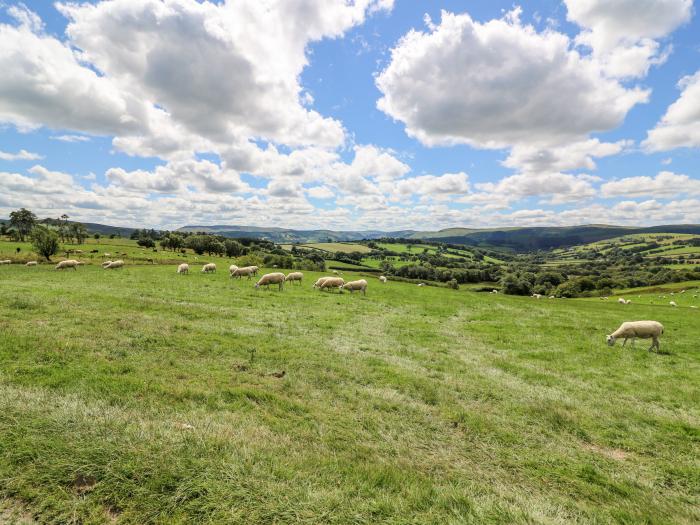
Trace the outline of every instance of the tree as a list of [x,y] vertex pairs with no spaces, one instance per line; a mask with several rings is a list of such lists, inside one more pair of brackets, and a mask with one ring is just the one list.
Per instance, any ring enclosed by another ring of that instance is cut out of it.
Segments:
[[93,237],[94,237],[94,238],[99,244],[99,240],[101,236],[99,233],[95,233]]
[[10,213],[10,225],[15,228],[20,241],[24,241],[26,236],[30,233],[36,224],[37,218],[35,214],[29,210],[22,208],[21,209]]
[[44,226],[36,226],[31,232],[30,236],[34,250],[40,255],[44,257],[49,261],[52,255],[55,255],[59,249],[59,243],[58,234],[54,231]]
[[87,230],[83,224],[75,222],[71,224],[69,230],[70,231],[69,236],[75,239],[76,244],[83,244],[88,235]]
[[137,245],[143,247],[147,248],[151,248],[155,247],[155,243],[154,240],[149,237],[142,237],[137,240]]

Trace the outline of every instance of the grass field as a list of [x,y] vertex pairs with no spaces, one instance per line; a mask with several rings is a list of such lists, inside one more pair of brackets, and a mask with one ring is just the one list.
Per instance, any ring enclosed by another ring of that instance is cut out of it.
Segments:
[[[132,266],[108,273],[92,265],[68,272],[0,265],[0,497],[48,523],[317,523],[322,524],[595,523],[697,523],[700,519],[700,314],[692,309],[581,300],[546,301],[371,280],[367,296],[317,292],[309,285],[318,274],[308,273],[303,286],[277,291],[254,291],[251,281],[231,281],[226,274],[176,276],[172,266]],[[664,322],[663,354],[647,353],[645,342],[627,348],[605,346],[605,336],[625,320],[650,318]]]
[[311,248],[323,251],[332,252],[351,253],[355,252],[364,253],[368,253],[372,250],[363,244],[351,243],[312,243],[308,244],[297,245],[301,248]]

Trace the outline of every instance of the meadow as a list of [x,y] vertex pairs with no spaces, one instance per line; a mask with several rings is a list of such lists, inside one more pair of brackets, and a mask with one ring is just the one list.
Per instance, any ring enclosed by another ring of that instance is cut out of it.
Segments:
[[[119,271],[103,271],[95,264],[59,273],[50,267],[0,266],[0,500],[3,516],[12,509],[46,523],[436,523],[697,523],[700,519],[700,350],[700,314],[693,309],[582,300],[541,300],[393,282],[382,285],[371,275],[368,295],[327,293],[310,289],[317,274],[307,272],[303,286],[287,286],[283,292],[252,289],[253,280],[231,281],[226,273],[178,275],[171,265],[129,266]],[[625,320],[650,318],[665,323],[660,354],[646,352],[646,341],[627,348],[605,346],[605,336]]]

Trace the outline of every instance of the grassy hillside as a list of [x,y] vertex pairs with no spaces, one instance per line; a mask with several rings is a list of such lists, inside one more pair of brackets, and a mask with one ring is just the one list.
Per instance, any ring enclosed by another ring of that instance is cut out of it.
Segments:
[[[700,399],[700,316],[692,309],[581,300],[536,300],[371,280],[367,296],[311,291],[310,282],[320,274],[308,274],[303,285],[280,291],[254,291],[251,281],[231,281],[225,274],[176,276],[172,266],[133,266],[107,273],[92,265],[62,274],[44,266],[35,269],[0,265],[0,495],[50,523],[216,523],[697,523],[700,519]],[[648,353],[639,342],[636,348],[605,347],[604,336],[626,319],[658,319],[666,325],[661,354]]]

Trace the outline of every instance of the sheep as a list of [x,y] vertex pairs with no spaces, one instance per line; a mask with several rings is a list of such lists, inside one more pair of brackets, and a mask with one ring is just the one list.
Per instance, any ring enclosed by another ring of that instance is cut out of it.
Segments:
[[77,266],[80,266],[79,265],[78,261],[71,259],[67,260],[65,260],[58,263],[55,267],[56,270],[61,270],[69,268],[72,268],[77,271]]
[[105,266],[102,267],[105,269],[118,269],[123,268],[124,264],[124,260],[116,260]]
[[677,307],[677,303],[675,301],[671,301],[670,300],[669,305],[673,307]]
[[30,267],[37,266],[38,264],[38,262],[36,261],[30,261],[26,263],[25,266]]
[[627,301],[623,298],[619,298],[618,301],[618,303],[623,304],[627,304]]
[[183,263],[179,265],[177,269],[177,274],[188,274],[189,272],[189,266],[187,263]]
[[257,276],[257,271],[258,273],[259,267],[257,266],[252,266],[248,267],[252,270],[252,275]]
[[238,266],[234,264],[232,264],[231,266],[230,264],[229,271],[230,277],[234,277],[233,276],[234,271],[238,269]]
[[664,328],[662,324],[656,321],[634,321],[632,322],[623,322],[619,328],[614,332],[606,337],[607,344],[612,347],[615,343],[616,339],[624,337],[623,348],[630,337],[633,341],[637,338],[647,339],[652,337],[653,341],[648,351],[652,351],[653,347],[660,351],[659,340],[660,335],[664,333]]
[[312,286],[312,288],[320,288],[320,287],[325,280],[329,278],[330,277],[322,277],[318,279],[317,280]]
[[386,283],[387,282],[387,278],[383,275],[379,277],[379,281],[383,283]]
[[548,297],[550,299],[555,299],[555,296],[553,295]]
[[112,263],[112,261],[110,260],[106,261],[105,261],[101,264],[102,268],[104,268]]
[[13,262],[10,260],[0,260],[0,265],[12,264],[11,263]]
[[230,275],[231,278],[237,277],[240,278],[245,275],[249,279],[257,272],[256,267],[243,267],[235,269]]
[[204,265],[201,271],[201,273],[215,273],[216,271],[216,264],[214,263],[209,263]]
[[335,275],[339,275],[339,272],[337,270],[333,270],[332,273]]
[[301,272],[291,272],[285,277],[285,281],[298,281],[300,286],[301,286],[303,278],[303,273]]
[[104,253],[104,257],[109,258],[112,256],[111,253]]
[[489,293],[496,294],[500,293],[497,291],[499,290],[494,289]]
[[320,285],[320,289],[322,290],[335,288],[339,288],[339,293],[341,292],[341,288],[345,283],[344,279],[339,277],[331,277],[324,279]]
[[532,298],[538,299],[538,300],[542,298],[542,296],[543,295],[539,294],[536,293],[532,295]]
[[271,284],[279,284],[279,290],[282,291],[285,280],[285,275],[280,272],[276,272],[263,275],[260,279],[254,286],[257,290],[261,286],[267,286],[268,291]]
[[356,290],[361,291],[363,295],[366,295],[367,283],[365,279],[349,282],[344,284],[339,287],[339,291],[348,289],[351,293]]

